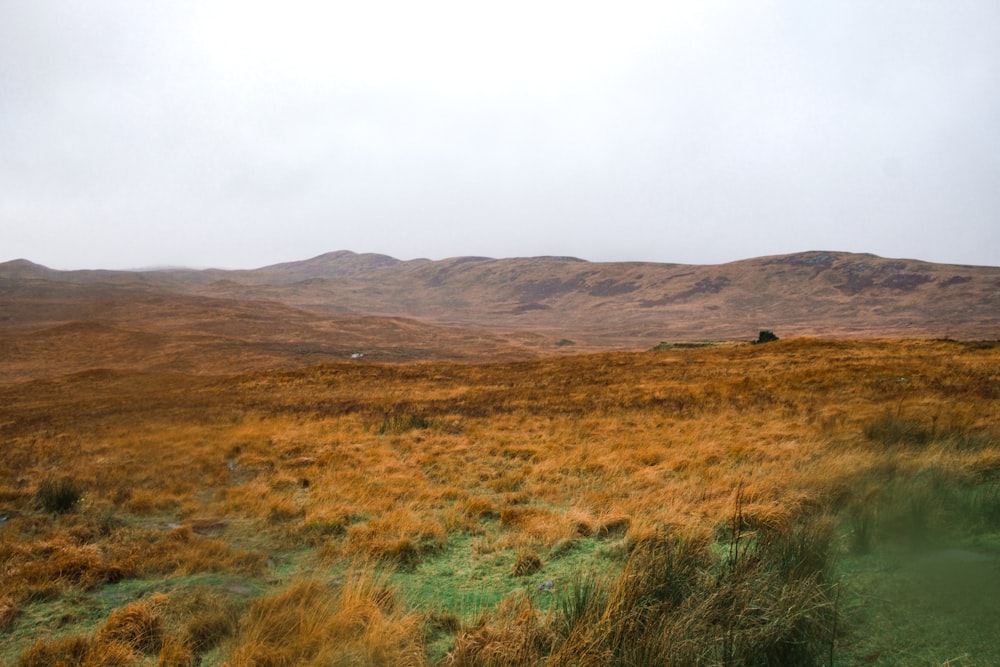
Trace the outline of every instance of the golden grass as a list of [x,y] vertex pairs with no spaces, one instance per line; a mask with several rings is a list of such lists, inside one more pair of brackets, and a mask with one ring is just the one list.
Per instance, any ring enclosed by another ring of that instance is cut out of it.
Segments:
[[[105,665],[133,665],[144,656],[158,656],[165,647],[165,625],[161,614],[162,608],[167,602],[167,596],[155,595],[146,600],[129,604],[113,612],[106,620],[93,637],[68,637],[57,639],[40,639],[21,655],[18,665],[25,667],[37,665],[83,665],[87,667]],[[176,652],[170,651],[171,661],[176,662]]]
[[264,665],[318,664],[327,665],[424,665],[419,616],[402,610],[383,578],[373,575],[370,568],[352,568],[342,581],[334,585],[314,580],[298,580],[281,592],[254,602],[241,623],[227,665],[234,667]]
[[[390,564],[404,573],[441,555],[458,536],[471,538],[479,555],[511,552],[502,572],[527,576],[580,539],[619,542],[622,554],[665,530],[711,534],[725,528],[738,493],[747,529],[784,534],[802,517],[847,510],[860,521],[893,476],[919,476],[924,470],[968,487],[996,478],[1000,465],[1000,347],[949,342],[793,340],[764,345],[603,354],[496,364],[337,365],[218,378],[105,371],[0,387],[0,427],[7,464],[0,472],[0,509],[8,517],[0,528],[0,631],[15,637],[25,665],[84,651],[75,638],[28,645],[23,611],[141,576],[161,580],[212,572],[264,581],[269,595],[239,609],[191,610],[192,622],[164,626],[157,642],[164,664],[181,664],[206,651],[221,652],[231,664],[336,664],[354,658],[364,664],[422,664],[422,619],[418,602],[393,601],[371,568],[333,588],[320,577],[291,581],[285,563],[334,576],[358,560]],[[521,642],[523,656],[541,655],[548,640],[528,633],[528,617],[539,612],[514,599],[495,614],[511,620],[502,634],[495,623],[485,623],[454,648],[455,655],[487,655],[498,642]],[[33,502],[40,485],[52,479],[72,479],[82,498],[66,513],[45,512]],[[99,629],[87,638],[129,664],[154,648]],[[125,604],[101,622],[105,628],[129,607]]]

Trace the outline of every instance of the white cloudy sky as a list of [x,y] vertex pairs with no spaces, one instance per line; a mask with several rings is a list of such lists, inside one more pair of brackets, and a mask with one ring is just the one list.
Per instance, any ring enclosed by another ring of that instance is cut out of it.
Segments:
[[781,1],[735,2],[442,1],[0,0],[0,261],[22,257],[57,268],[120,268],[162,265],[253,267],[344,249],[412,257],[570,255],[591,259],[709,263],[810,249],[845,250],[954,263],[1000,265],[1000,4],[994,0]]

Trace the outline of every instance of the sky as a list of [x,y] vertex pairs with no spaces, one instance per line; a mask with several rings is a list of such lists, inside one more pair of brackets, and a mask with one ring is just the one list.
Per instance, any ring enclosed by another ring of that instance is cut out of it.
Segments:
[[308,2],[304,0],[0,0],[0,262],[21,257],[58,269],[174,266],[251,268],[344,250],[416,257],[570,255],[594,261],[646,261],[708,264],[808,250],[839,250],[958,264],[1000,265],[1000,2],[959,0],[657,2],[382,0]]

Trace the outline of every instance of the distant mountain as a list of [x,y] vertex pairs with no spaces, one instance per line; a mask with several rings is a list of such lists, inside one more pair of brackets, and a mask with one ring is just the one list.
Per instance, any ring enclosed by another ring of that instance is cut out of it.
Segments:
[[596,263],[565,257],[495,259],[480,257],[401,261],[385,256],[336,252],[299,262],[216,276],[225,282],[191,284],[194,291],[237,298],[249,295],[329,312],[350,312],[411,317],[441,323],[471,325],[504,330],[527,330],[601,346],[642,346],[660,339],[746,339],[765,327],[785,335],[851,336],[919,336],[967,338],[1000,338],[1000,268],[938,264],[840,252],[811,252],[758,258],[717,265],[691,265],[652,263]]
[[17,259],[0,264],[0,278],[5,278],[9,280],[18,279],[39,279],[58,278],[58,272],[25,259]]
[[[111,329],[55,329],[53,333],[109,336],[122,330],[186,336],[208,335],[273,349],[311,341],[314,350],[328,350],[309,361],[341,357],[367,346],[389,359],[528,355],[555,351],[650,347],[661,341],[750,340],[763,328],[781,336],[1000,338],[1000,267],[949,265],[840,252],[809,252],[751,259],[718,265],[689,265],[640,262],[597,263],[566,257],[496,259],[480,257],[403,261],[383,255],[338,251],[299,261],[246,270],[55,271],[22,259],[0,264],[0,335],[23,335],[76,322],[98,323]],[[0,347],[0,366],[7,361]]]

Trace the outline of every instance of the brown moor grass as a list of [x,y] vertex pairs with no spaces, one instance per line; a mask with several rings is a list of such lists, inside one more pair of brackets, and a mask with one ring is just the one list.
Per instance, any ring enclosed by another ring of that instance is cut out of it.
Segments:
[[[387,583],[344,581],[338,591],[315,579],[288,580],[284,562],[313,572],[342,573],[361,561],[390,564],[404,573],[444,552],[460,536],[475,538],[479,556],[519,554],[517,571],[533,570],[582,539],[618,541],[621,555],[667,531],[716,534],[726,526],[738,491],[746,529],[789,535],[799,518],[850,510],[859,518],[890,476],[926,472],[970,487],[996,478],[1000,465],[1000,347],[942,341],[843,341],[793,340],[764,345],[585,355],[515,363],[379,365],[349,364],[221,377],[99,371],[0,387],[0,426],[5,464],[0,473],[0,566],[0,627],[27,665],[37,656],[88,655],[93,645],[111,646],[125,665],[158,647],[170,663],[213,649],[232,665],[314,663],[342,654],[373,665],[426,661],[420,601],[395,601]],[[65,636],[45,645],[29,646],[25,611],[138,578],[161,580],[213,572],[261,580],[269,595],[241,607],[238,630],[226,611],[209,614],[202,626],[148,622],[143,641],[105,639],[116,622],[138,622],[137,607],[123,605],[92,635]],[[541,612],[524,599],[510,598],[454,647],[456,656],[486,655],[511,637],[531,659],[558,649],[561,661],[573,661],[535,623]],[[66,513],[47,513],[32,502],[40,483],[70,478],[83,495]],[[606,633],[621,632],[604,621],[592,627]]]

